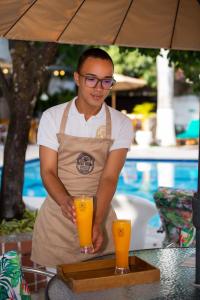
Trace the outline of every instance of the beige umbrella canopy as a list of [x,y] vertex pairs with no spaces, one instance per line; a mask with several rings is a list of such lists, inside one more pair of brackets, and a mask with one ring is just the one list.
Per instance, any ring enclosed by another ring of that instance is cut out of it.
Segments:
[[116,81],[116,83],[113,87],[112,90],[115,91],[130,90],[140,88],[146,85],[146,81],[143,79],[136,78],[119,74],[114,73],[114,76],[113,76]]
[[61,0],[57,1],[53,0],[0,0],[0,36],[9,39],[36,40],[41,41],[53,41],[63,43],[101,45],[115,44],[124,46],[156,48],[167,48],[196,50],[200,50],[200,36],[199,32],[200,24],[200,0],[100,0]]
[[116,106],[116,92],[119,91],[130,90],[134,90],[140,88],[142,88],[145,84],[146,86],[146,81],[142,79],[127,76],[120,74],[116,74],[115,72],[114,77],[115,81],[116,79],[116,84],[113,86],[111,94],[112,94],[112,107],[115,108]]

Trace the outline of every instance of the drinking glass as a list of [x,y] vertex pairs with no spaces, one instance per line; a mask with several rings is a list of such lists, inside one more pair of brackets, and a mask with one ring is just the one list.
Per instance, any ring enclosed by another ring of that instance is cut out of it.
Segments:
[[126,274],[130,272],[128,260],[130,244],[131,230],[131,221],[129,220],[119,219],[114,221],[113,220],[112,229],[114,242],[115,248],[115,255],[116,261],[115,270],[115,274]]
[[92,240],[92,230],[93,210],[93,197],[89,196],[76,196],[78,197],[74,197],[74,203],[76,212],[77,226],[78,233],[80,245],[80,249],[81,253],[91,253],[93,249]]

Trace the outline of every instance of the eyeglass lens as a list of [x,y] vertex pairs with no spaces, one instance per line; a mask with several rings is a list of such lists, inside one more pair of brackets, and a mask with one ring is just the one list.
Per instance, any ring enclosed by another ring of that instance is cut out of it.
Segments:
[[85,76],[85,82],[87,86],[93,88],[97,86],[98,82],[102,83],[101,84],[101,87],[104,89],[109,89],[113,86],[114,82],[115,81],[111,78],[99,79],[95,77],[93,77]]

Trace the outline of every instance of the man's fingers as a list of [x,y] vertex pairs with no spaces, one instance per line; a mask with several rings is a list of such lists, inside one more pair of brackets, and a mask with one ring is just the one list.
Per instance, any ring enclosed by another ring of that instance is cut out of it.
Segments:
[[100,238],[96,240],[93,245],[94,249],[93,253],[94,253],[98,252],[101,248],[103,242],[103,238]]
[[76,224],[76,214],[74,209],[70,204],[66,203],[66,205],[62,205],[61,208],[63,215],[75,224]]
[[101,232],[99,231],[93,231],[93,249],[94,247],[93,253],[94,253],[98,252],[101,248],[103,241],[103,236]]

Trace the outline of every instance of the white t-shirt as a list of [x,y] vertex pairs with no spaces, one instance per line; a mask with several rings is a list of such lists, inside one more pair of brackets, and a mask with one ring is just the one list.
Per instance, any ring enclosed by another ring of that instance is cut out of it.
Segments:
[[[97,115],[93,116],[86,121],[84,117],[84,114],[80,114],[77,109],[75,103],[75,97],[69,111],[67,122],[65,129],[65,133],[69,135],[80,137],[97,137],[101,132],[102,128],[105,129],[106,119],[105,104],[103,104],[101,109]],[[60,125],[64,110],[67,104],[65,103],[53,107],[48,109],[43,113],[38,129],[37,144],[45,146],[57,151],[59,146],[56,134],[59,133]],[[124,148],[129,148],[133,140],[133,127],[131,121],[127,116],[116,110],[110,107],[108,107],[111,115],[112,129],[111,137],[114,141],[110,149],[110,151],[117,149]]]

